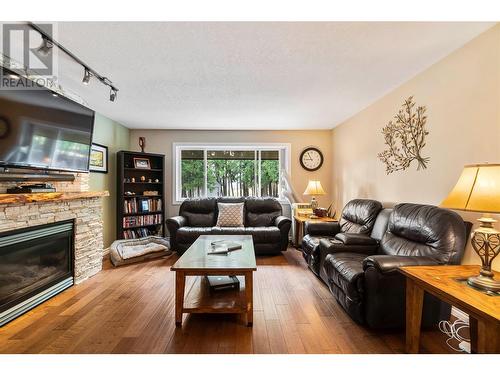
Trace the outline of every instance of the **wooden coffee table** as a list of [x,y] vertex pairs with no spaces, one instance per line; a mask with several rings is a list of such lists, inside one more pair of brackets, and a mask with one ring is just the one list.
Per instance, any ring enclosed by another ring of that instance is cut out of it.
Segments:
[[[175,309],[176,326],[181,326],[183,313],[245,313],[248,327],[253,325],[253,272],[257,270],[252,235],[201,235],[170,269],[176,272]],[[240,291],[223,291],[211,294],[204,278],[207,275],[227,276],[232,275],[244,275],[244,282],[240,281]],[[224,239],[242,243],[242,249],[230,252],[226,255],[207,255],[211,242]],[[185,294],[186,276],[200,276],[187,292]]]

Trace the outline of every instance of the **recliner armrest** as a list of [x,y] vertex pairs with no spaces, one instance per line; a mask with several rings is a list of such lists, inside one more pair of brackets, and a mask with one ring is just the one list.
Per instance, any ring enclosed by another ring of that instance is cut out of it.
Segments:
[[340,232],[340,226],[338,221],[332,222],[312,222],[306,221],[304,228],[304,235],[308,234],[312,236],[333,236]]
[[168,227],[171,228],[179,229],[179,228],[184,226],[187,224],[187,220],[185,217],[181,216],[177,216],[169,218],[166,221]]
[[274,225],[281,229],[284,226],[288,224],[291,225],[291,221],[288,217],[284,216],[278,216],[274,221]]
[[319,246],[320,250],[320,254],[323,259],[329,254],[342,253],[354,253],[363,254],[367,256],[371,255],[376,254],[378,247],[378,242],[373,245],[368,245],[356,244],[348,245],[337,239],[333,238],[331,239],[320,239]]
[[280,247],[281,251],[286,251],[288,246],[289,241],[289,237],[288,237],[292,221],[287,217],[282,215],[277,217],[274,221],[274,225],[276,225],[280,231],[281,237],[280,243]]
[[397,272],[398,267],[411,266],[420,266],[439,265],[439,262],[432,258],[423,256],[403,256],[381,255],[373,255],[364,259],[363,264],[363,271],[370,267],[374,267],[382,273],[386,273]]
[[365,234],[353,233],[339,233],[335,235],[335,239],[340,241],[347,246],[351,245],[374,246],[378,246],[378,241],[371,237]]

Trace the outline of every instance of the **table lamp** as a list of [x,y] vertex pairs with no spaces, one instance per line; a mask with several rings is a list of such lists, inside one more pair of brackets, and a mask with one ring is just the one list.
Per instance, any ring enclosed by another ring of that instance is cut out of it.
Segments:
[[484,290],[496,292],[500,292],[500,280],[495,280],[491,267],[493,259],[500,253],[500,232],[495,229],[493,224],[498,221],[487,215],[490,213],[500,213],[500,164],[478,164],[465,166],[455,186],[446,198],[441,204],[441,206],[453,209],[466,211],[479,212],[483,214],[479,220],[480,226],[471,234],[471,242],[474,249],[481,259],[482,265],[479,275],[468,278],[468,284],[477,288]]
[[306,195],[310,195],[312,196],[311,201],[311,207],[313,211],[313,213],[316,208],[318,208],[318,203],[315,198],[315,196],[321,195],[325,195],[326,194],[319,180],[309,180],[307,187],[303,194]]

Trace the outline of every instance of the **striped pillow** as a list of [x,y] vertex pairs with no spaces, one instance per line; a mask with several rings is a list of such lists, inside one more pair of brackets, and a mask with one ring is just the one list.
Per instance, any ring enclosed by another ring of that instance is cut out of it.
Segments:
[[244,203],[218,203],[218,218],[216,226],[223,227],[239,227],[243,226],[243,211]]

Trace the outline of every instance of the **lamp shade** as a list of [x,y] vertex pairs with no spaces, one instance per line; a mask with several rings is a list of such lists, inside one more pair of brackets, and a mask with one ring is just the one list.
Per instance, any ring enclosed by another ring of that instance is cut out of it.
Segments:
[[449,194],[441,204],[440,206],[459,210],[480,212],[489,213],[500,213],[500,164],[479,164],[475,165],[469,165],[465,166],[455,186]]
[[305,191],[304,190],[304,195],[310,195],[315,196],[320,195],[324,195],[326,194],[319,180],[309,180],[308,184]]

